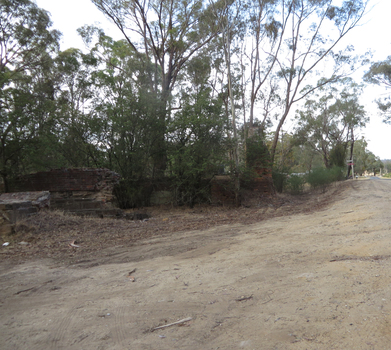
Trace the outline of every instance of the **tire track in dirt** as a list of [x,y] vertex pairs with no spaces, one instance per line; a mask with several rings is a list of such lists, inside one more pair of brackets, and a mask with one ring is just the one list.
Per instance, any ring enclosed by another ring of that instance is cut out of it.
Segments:
[[[245,226],[218,227],[206,232],[196,231],[175,237],[148,241],[136,248],[129,248],[129,265],[117,265],[118,257],[111,254],[112,264],[89,269],[72,266],[54,285],[62,288],[57,292],[43,287],[36,300],[42,300],[40,305],[34,304],[33,295],[22,299],[13,295],[7,299],[15,304],[3,305],[1,310],[17,324],[11,330],[4,325],[0,327],[5,339],[15,336],[14,348],[8,345],[8,349],[21,349],[33,340],[31,335],[36,335],[41,347],[29,346],[35,350],[52,349],[96,350],[151,349],[167,350],[178,349],[257,349],[312,350],[389,349],[391,341],[391,280],[390,202],[386,195],[391,191],[391,181],[382,180],[354,181],[348,182],[342,199],[323,211],[298,216],[292,215]],[[189,324],[164,328],[158,332],[150,332],[151,328],[170,323],[190,316],[194,319]],[[124,284],[122,276],[130,269],[137,268],[137,283]],[[39,280],[44,282],[53,278],[53,270],[47,270]],[[1,287],[25,275],[17,274],[10,279],[0,281]],[[144,260],[139,263],[132,263],[136,254]],[[75,281],[75,276],[91,276],[92,279],[81,278]],[[15,314],[24,307],[31,312]],[[47,326],[48,317],[55,322]],[[38,334],[44,330],[53,333]]]
[[[63,344],[64,341],[72,337],[69,335],[73,332],[71,324],[73,320],[77,319],[82,315],[83,306],[79,306],[73,305],[66,313],[57,323],[54,327],[53,332],[51,336],[51,348],[54,349],[64,348],[65,349],[69,348],[69,344]],[[59,312],[60,316],[63,313]]]
[[114,322],[112,330],[114,344],[119,345],[121,350],[123,348],[125,349],[128,344],[125,344],[128,337],[128,332],[127,334],[126,329],[128,322],[125,315],[129,315],[131,311],[131,306],[125,306],[122,304],[117,304],[113,309],[113,314]]

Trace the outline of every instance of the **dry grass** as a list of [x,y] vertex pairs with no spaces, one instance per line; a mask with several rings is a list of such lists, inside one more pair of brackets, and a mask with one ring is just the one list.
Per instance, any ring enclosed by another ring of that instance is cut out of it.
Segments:
[[[43,211],[17,223],[15,229],[15,233],[2,239],[11,243],[8,247],[3,247],[0,251],[0,259],[6,259],[13,263],[21,262],[32,259],[50,258],[65,264],[72,264],[78,261],[103,254],[105,249],[117,246],[125,247],[134,245],[138,241],[156,236],[174,234],[181,231],[201,230],[220,225],[227,225],[235,223],[248,224],[258,222],[272,217],[312,212],[321,209],[331,203],[342,191],[349,184],[345,182],[330,187],[326,193],[313,192],[298,196],[293,196],[286,194],[276,196],[263,202],[260,206],[249,208],[242,207],[236,208],[205,206],[198,206],[192,209],[185,207],[174,208],[170,207],[150,208],[145,208],[144,212],[148,212],[152,216],[149,220],[141,221],[133,221],[118,219],[78,217],[59,211]],[[80,249],[69,246],[71,242],[79,245]]]

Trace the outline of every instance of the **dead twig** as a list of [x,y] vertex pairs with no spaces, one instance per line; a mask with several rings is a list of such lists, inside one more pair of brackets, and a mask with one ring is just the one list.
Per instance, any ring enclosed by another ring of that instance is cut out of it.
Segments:
[[16,292],[16,293],[13,294],[16,295],[17,295],[21,293],[30,291],[34,289],[36,289],[36,287],[31,287],[33,288],[30,288]]
[[389,255],[377,255],[375,256],[338,256],[331,260],[329,261],[332,262],[341,261],[352,260],[367,261],[371,261],[382,260],[391,258],[391,256]]
[[192,320],[192,317],[188,317],[188,318],[183,319],[172,323],[161,326],[156,327],[151,330],[154,331],[158,329],[166,328],[171,326],[184,323],[189,321]]
[[265,304],[273,300],[271,297],[270,299],[266,301],[261,303],[261,304]]
[[128,274],[129,278],[134,272],[136,272],[137,269],[135,268],[129,272]]

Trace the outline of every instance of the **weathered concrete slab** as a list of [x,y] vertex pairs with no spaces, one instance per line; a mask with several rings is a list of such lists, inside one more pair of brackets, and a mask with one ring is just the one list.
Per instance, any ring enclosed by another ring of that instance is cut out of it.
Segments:
[[33,192],[5,193],[0,195],[0,235],[4,235],[12,233],[14,225],[17,221],[27,217],[30,215],[35,213],[44,208],[50,208],[50,193],[47,191],[35,191]]
[[25,208],[36,207],[37,209],[48,208],[50,207],[50,192],[46,191],[34,191],[32,192],[5,193],[0,195],[0,210],[17,210],[21,208]]

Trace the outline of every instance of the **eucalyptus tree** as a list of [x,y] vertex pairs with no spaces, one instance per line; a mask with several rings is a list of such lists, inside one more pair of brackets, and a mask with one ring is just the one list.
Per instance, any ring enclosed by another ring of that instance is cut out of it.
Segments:
[[70,48],[64,51],[59,52],[54,61],[54,68],[52,71],[53,78],[56,84],[56,111],[57,121],[53,144],[57,146],[57,151],[63,160],[63,166],[75,166],[73,167],[93,166],[97,167],[102,166],[102,156],[97,148],[98,139],[93,131],[92,109],[91,106],[93,98],[97,93],[94,80],[94,76],[95,72],[98,68],[98,60],[92,52],[84,54],[80,49]]
[[[177,204],[188,204],[192,206],[200,199],[208,199],[209,180],[216,174],[226,158],[226,126],[221,99],[212,97],[212,90],[208,83],[192,85],[182,91],[181,96],[182,108],[175,112],[173,119],[168,128],[169,151],[169,168],[175,188]],[[202,68],[202,64],[197,67],[190,65],[189,70]]]
[[109,37],[101,35],[97,44],[92,50],[92,54],[98,59],[99,64],[92,77],[95,91],[91,104],[90,122],[91,132],[97,146],[106,156],[106,166],[118,172],[128,181],[137,181],[143,178],[153,176],[154,168],[151,160],[156,156],[155,152],[158,147],[160,134],[158,112],[159,102],[154,97],[154,92],[149,89],[148,73],[154,69],[153,65],[145,66],[145,62],[140,61],[137,54],[133,51],[130,45],[124,40],[115,41]]
[[[378,62],[373,63],[370,68],[368,72],[364,76],[364,80],[370,83],[383,86],[388,92],[391,87],[391,56],[388,56],[386,60]],[[381,99],[376,100],[379,109],[385,123],[391,123],[391,98],[389,94],[387,96]]]
[[26,72],[31,72],[43,65],[46,61],[50,60],[50,53],[54,53],[58,48],[58,40],[60,36],[59,32],[55,30],[50,30],[52,23],[47,12],[45,10],[38,8],[34,2],[29,0],[0,0],[0,75],[0,85],[1,89],[9,85],[13,80],[17,80],[21,73]]
[[[349,73],[355,61],[351,56],[352,47],[348,46],[343,50],[338,51],[343,43],[342,41],[358,24],[365,12],[367,1],[359,0],[355,1],[347,0],[337,4],[332,0],[283,0],[279,2],[276,16],[284,29],[280,32],[282,44],[275,56],[282,93],[283,105],[280,117],[278,118],[275,136],[271,148],[271,156],[273,161],[280,132],[294,104],[304,99],[317,89],[339,79]],[[321,63],[330,63],[334,66],[328,68],[328,72]],[[316,77],[319,77],[316,83],[312,83]]]
[[58,49],[59,32],[50,29],[51,22],[47,12],[37,7],[35,3],[29,0],[0,0],[0,172],[7,190],[8,183],[7,178],[11,173],[20,171],[20,160],[25,156],[23,152],[27,149],[30,141],[41,131],[47,116],[44,106],[53,96],[52,87],[48,77],[43,75],[52,63],[52,56]]
[[[369,119],[364,108],[359,102],[359,98],[363,88],[353,83],[351,86],[344,89],[339,97],[336,101],[330,108],[330,112],[340,117],[342,129],[341,134],[345,134],[345,145],[350,145],[349,159],[352,160],[353,158],[355,139],[356,138],[355,131],[364,128]],[[342,166],[343,164],[343,158],[342,156],[343,152],[338,152],[342,155],[339,158],[339,164],[335,165]],[[347,176],[349,177],[352,167],[351,163],[349,163]],[[337,156],[338,148],[334,147],[333,154]]]
[[305,144],[313,149],[313,151],[322,156],[325,167],[328,168],[332,166],[344,166],[346,159],[348,146],[350,145],[350,160],[353,155],[353,151],[355,139],[355,130],[363,128],[368,120],[363,106],[359,104],[359,97],[362,89],[354,83],[348,85],[341,91],[334,87],[330,87],[321,89],[314,99],[307,100],[302,110],[297,111],[297,124],[295,136],[297,144]]
[[[231,125],[232,134],[231,139],[231,147],[230,151],[232,155],[232,161],[231,172],[234,177],[235,189],[235,201],[236,205],[239,205],[239,193],[240,189],[239,172],[239,152],[238,148],[239,144],[238,138],[236,109],[234,91],[233,57],[235,50],[241,49],[237,44],[239,40],[244,40],[244,26],[243,7],[241,1],[232,2],[228,0],[224,0],[219,3],[212,3],[212,8],[218,20],[218,26],[221,31],[221,36],[220,40],[223,53],[225,68],[226,68],[227,86],[226,112]],[[220,16],[218,15],[219,5],[223,4],[221,14]]]
[[[156,172],[163,173],[166,167],[166,150],[164,137],[170,112],[170,99],[179,75],[185,64],[192,56],[209,43],[218,35],[219,29],[217,23],[218,15],[203,0],[172,0],[168,1],[162,0],[133,0],[129,1],[121,0],[92,0],[99,10],[103,12],[119,29],[137,57],[148,66],[151,61],[156,69],[149,71],[149,87],[161,101],[158,116],[161,131],[155,151],[154,159]],[[220,4],[218,8],[219,14],[224,6]]]
[[273,81],[272,76],[273,69],[283,42],[284,34],[287,24],[287,18],[280,20],[278,13],[279,0],[257,0],[248,2],[246,18],[248,19],[247,26],[247,36],[250,42],[250,49],[245,48],[245,54],[249,65],[250,99],[249,124],[250,128],[254,126],[255,110],[258,101],[263,101],[263,117],[261,123],[262,127],[264,128],[269,117],[271,104],[276,97],[276,86]]
[[354,152],[354,168],[355,172],[361,175],[362,175],[367,171],[372,171],[376,157],[372,152],[368,150],[368,144],[364,137],[360,139],[356,140]]

